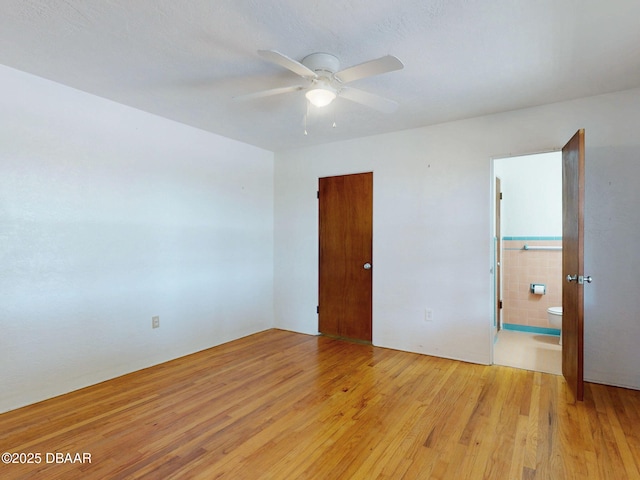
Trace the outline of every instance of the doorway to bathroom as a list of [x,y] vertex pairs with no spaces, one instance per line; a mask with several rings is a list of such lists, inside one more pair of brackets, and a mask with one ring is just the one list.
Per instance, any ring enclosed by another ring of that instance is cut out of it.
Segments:
[[560,341],[561,316],[552,316],[562,304],[562,151],[493,159],[494,183],[496,190],[494,209],[495,281],[494,360],[495,364],[562,375],[562,348]]

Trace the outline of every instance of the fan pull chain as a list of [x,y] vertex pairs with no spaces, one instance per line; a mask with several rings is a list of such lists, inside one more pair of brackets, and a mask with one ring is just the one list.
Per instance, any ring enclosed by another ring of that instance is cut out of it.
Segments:
[[[311,105],[309,101],[306,102],[306,107],[305,112],[303,116],[303,132],[306,137],[308,134],[308,121],[310,109],[310,105]],[[336,116],[336,112],[335,109],[332,109],[332,114],[333,118],[332,123],[332,127],[334,130],[337,126]]]

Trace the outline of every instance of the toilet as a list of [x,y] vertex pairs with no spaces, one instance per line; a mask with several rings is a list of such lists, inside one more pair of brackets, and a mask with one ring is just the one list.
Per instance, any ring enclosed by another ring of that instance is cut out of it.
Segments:
[[560,333],[559,344],[562,345],[562,307],[551,307],[547,309],[547,314],[550,327],[554,329],[559,329]]

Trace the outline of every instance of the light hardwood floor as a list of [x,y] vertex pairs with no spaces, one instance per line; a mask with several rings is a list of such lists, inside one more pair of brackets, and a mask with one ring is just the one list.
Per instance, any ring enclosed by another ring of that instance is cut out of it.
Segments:
[[[261,333],[27,407],[0,415],[0,451],[42,453],[40,465],[0,464],[0,478],[93,479],[141,478],[264,479],[588,479],[640,479],[640,392],[592,384],[585,386],[585,402],[575,404],[561,376],[497,366],[483,366],[271,329]],[[46,452],[90,453],[91,463],[47,464]]]

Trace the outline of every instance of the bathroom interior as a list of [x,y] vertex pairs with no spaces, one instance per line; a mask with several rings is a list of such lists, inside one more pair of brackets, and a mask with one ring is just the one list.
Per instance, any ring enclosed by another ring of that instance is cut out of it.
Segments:
[[562,344],[561,340],[562,310],[562,155],[560,151],[531,155],[494,159],[494,178],[499,180],[502,199],[494,217],[499,218],[495,241],[496,257],[500,267],[495,270],[500,277],[496,287],[499,291],[502,308],[496,312],[496,333],[494,341],[494,363],[519,368],[561,375]]

